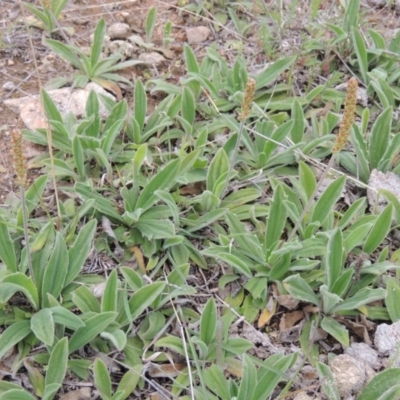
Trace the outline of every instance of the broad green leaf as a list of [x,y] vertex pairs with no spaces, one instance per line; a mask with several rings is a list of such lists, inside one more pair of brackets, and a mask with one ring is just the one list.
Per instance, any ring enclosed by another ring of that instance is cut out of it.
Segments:
[[1,236],[0,245],[0,259],[8,268],[10,272],[17,272],[17,261],[16,254],[13,242],[10,235],[6,224],[4,220],[0,218],[0,238]]
[[128,115],[128,106],[126,100],[123,100],[115,105],[111,111],[104,128],[104,138],[103,136],[101,147],[107,157],[109,156],[112,146],[114,143],[115,139],[120,132],[126,122]]
[[346,8],[343,23],[343,30],[348,34],[349,34],[352,28],[357,28],[358,26],[358,22],[360,15],[360,0],[351,0],[346,3]]
[[353,296],[345,300],[334,309],[335,312],[340,311],[344,311],[348,310],[350,311],[355,310],[361,306],[371,303],[375,301],[384,299],[386,296],[386,290],[379,288],[377,289],[365,288],[360,290]]
[[82,227],[77,236],[74,243],[69,250],[68,255],[69,264],[68,267],[68,271],[65,280],[65,286],[73,281],[77,277],[81,270],[87,258],[97,226],[97,222],[94,218],[93,220],[89,221],[86,225]]
[[321,324],[322,329],[323,329],[342,344],[343,346],[348,347],[349,345],[349,336],[348,332],[346,328],[331,317],[323,317]]
[[117,313],[113,312],[105,312],[100,314],[95,315],[85,321],[85,326],[76,330],[70,339],[69,348],[69,354],[81,348],[87,344],[102,332],[115,320]]
[[340,196],[341,196],[342,190],[346,180],[346,176],[341,176],[333,181],[326,189],[319,199],[315,205],[311,219],[311,222],[315,222],[318,221],[322,224],[330,212],[331,212]]
[[141,233],[145,237],[150,240],[161,239],[166,239],[175,237],[176,232],[175,231],[175,227],[173,223],[169,220],[165,219],[157,219],[159,220],[151,219],[147,219],[143,220],[140,220],[134,225]]
[[31,329],[35,336],[47,346],[52,346],[54,341],[54,337],[55,325],[53,318],[52,311],[48,308],[44,308],[35,313],[31,318]]
[[8,351],[10,349],[24,339],[31,331],[30,324],[30,320],[22,320],[16,322],[11,325],[5,330],[3,332],[0,337],[0,361]]
[[330,236],[328,243],[327,253],[325,266],[327,275],[327,285],[330,290],[340,275],[344,266],[343,263],[343,248],[344,246],[342,233],[340,229],[335,229]]
[[291,136],[292,142],[296,144],[301,142],[303,138],[304,131],[305,125],[305,119],[303,109],[298,100],[293,101],[292,112],[292,118],[294,119],[295,123],[291,131]]
[[368,254],[372,254],[378,247],[386,237],[391,228],[393,208],[393,204],[388,204],[385,208],[380,214],[374,224],[365,242],[363,247],[363,251]]
[[74,303],[83,313],[90,312],[101,313],[100,305],[97,299],[87,286],[83,285],[77,289],[72,292],[72,300]]
[[220,148],[214,157],[210,164],[207,175],[207,180],[206,184],[207,190],[211,191],[215,195],[220,198],[223,194],[221,189],[217,187],[217,183],[222,179],[225,181],[229,179],[227,175],[229,168],[229,160],[225,151],[223,148]]
[[[31,278],[21,273],[15,273],[5,277],[0,284],[0,289],[1,287],[3,291],[3,284],[7,284],[13,285],[15,289],[14,293],[18,291],[22,292],[27,298],[30,303],[35,310],[39,308],[39,297],[37,289]],[[2,296],[1,292],[0,299]],[[0,303],[3,302],[5,301],[0,301]]]
[[170,162],[161,170],[147,183],[139,196],[136,204],[136,208],[141,208],[145,210],[149,209],[159,198],[153,193],[157,190],[168,190],[175,183],[175,179],[179,171],[180,167],[180,161],[181,160],[177,159]]
[[233,267],[240,273],[250,278],[253,276],[249,267],[246,263],[236,256],[232,254],[223,252],[221,252],[217,254],[217,258],[225,262]]
[[299,177],[300,183],[302,187],[307,195],[307,199],[310,199],[312,195],[314,192],[316,186],[316,182],[314,174],[312,170],[305,162],[301,161],[299,163]]
[[354,48],[356,53],[359,66],[361,74],[364,84],[368,84],[369,80],[368,79],[368,57],[366,48],[365,43],[363,38],[359,32],[356,27],[353,27],[351,31],[351,35]]
[[141,80],[137,79],[135,83],[134,100],[134,115],[135,119],[139,126],[140,133],[142,133],[145,121],[147,110],[147,98],[145,90],[143,84]]
[[143,285],[142,279],[138,273],[131,268],[122,266],[119,271],[123,274],[124,279],[131,289],[135,291],[142,287]]
[[[374,376],[364,388],[361,393],[357,400],[372,400],[381,399],[382,395],[393,387],[399,385],[400,368],[390,368],[383,371]],[[393,400],[398,398],[397,396],[395,397],[390,397],[384,400],[392,399]]]
[[203,371],[203,378],[206,385],[209,389],[213,391],[217,396],[223,400],[231,400],[231,395],[229,389],[229,385],[227,380],[224,375],[221,368],[214,364],[211,365],[211,366]]
[[84,164],[85,158],[83,149],[80,138],[77,136],[75,136],[72,141],[72,151],[76,167],[80,177],[83,181],[85,178],[85,168]]
[[31,395],[26,391],[22,389],[12,389],[0,395],[0,400],[36,400],[36,398]]
[[46,115],[50,122],[51,121],[55,121],[61,123],[59,124],[63,124],[63,120],[61,114],[50,96],[46,91],[42,89],[40,93],[41,101],[42,104]]
[[276,61],[263,72],[256,77],[256,90],[260,89],[267,86],[273,82],[281,73],[292,66],[296,59],[296,56],[290,56]]
[[285,195],[281,185],[278,185],[274,192],[272,200],[270,203],[270,210],[268,215],[266,232],[265,237],[265,242],[264,244],[268,254],[270,254],[281,237],[282,235],[283,229],[286,223],[286,217],[287,219],[286,210],[284,203]]
[[147,285],[137,290],[131,297],[128,303],[129,309],[130,314],[128,319],[123,312],[119,314],[118,322],[123,326],[127,324],[129,320],[133,321],[137,319],[144,311],[147,308],[158,298],[165,288],[165,282],[156,282]]
[[241,222],[233,212],[229,212],[225,214],[225,216],[228,224],[233,238],[243,252],[250,255],[256,259],[258,258],[260,262],[263,262],[264,255],[263,253],[261,244],[257,236],[251,233],[246,231],[245,225]]
[[300,338],[300,343],[301,349],[303,353],[307,358],[310,363],[314,366],[318,359],[319,355],[319,346],[314,343],[314,331],[316,328],[316,320],[308,320],[304,325],[301,331]]
[[55,242],[51,256],[45,268],[41,292],[41,300],[43,305],[48,305],[47,295],[48,293],[57,298],[60,294],[64,286],[65,279],[67,274],[69,258],[66,243],[61,233],[57,231]]
[[317,362],[316,365],[317,371],[320,378],[322,388],[329,400],[340,400],[340,396],[336,384],[335,380],[329,367],[321,362]]
[[146,42],[150,44],[152,36],[156,23],[157,15],[157,7],[152,7],[149,11],[147,15],[146,22]]
[[24,366],[27,370],[30,382],[33,386],[35,395],[41,398],[43,397],[45,389],[45,380],[39,369],[35,366],[33,364],[31,360],[27,358],[25,358],[23,364]]
[[[182,111],[182,116],[188,123],[191,127],[192,128],[195,118],[196,109],[195,100],[191,90],[184,86],[183,90],[181,103]],[[188,132],[186,133],[190,133],[192,132]]]
[[387,310],[393,323],[400,321],[400,286],[397,280],[393,278],[388,278],[386,285],[387,295],[385,301]]
[[354,273],[354,269],[350,268],[346,270],[341,274],[341,275],[333,284],[330,290],[333,293],[337,295],[342,298],[344,297],[350,286]]
[[123,351],[126,346],[127,342],[127,336],[125,332],[119,329],[115,329],[115,330],[108,332],[107,331],[100,334],[101,337],[110,341],[115,348],[119,351]]
[[341,218],[338,224],[338,228],[341,229],[345,228],[345,227],[353,222],[359,216],[364,214],[367,203],[366,199],[365,197],[361,197],[352,204],[351,205],[346,211]]
[[377,168],[383,157],[389,145],[390,134],[392,121],[393,117],[393,110],[390,106],[382,112],[375,121],[373,125],[371,130],[371,134],[369,144],[369,153],[370,169],[372,170]]
[[[355,152],[357,157],[356,161],[357,163],[356,169],[357,175],[363,182],[368,182],[370,174],[369,154],[368,152],[367,143],[365,139],[365,135],[360,130],[357,125],[353,125],[353,129],[351,129],[351,141],[354,147]],[[344,152],[340,153],[344,155]]]
[[210,298],[207,302],[202,313],[200,323],[200,338],[208,347],[214,339],[217,327],[217,310],[215,302],[213,298]]
[[160,339],[155,343],[155,347],[164,347],[168,348],[177,353],[183,356],[185,356],[185,352],[181,338],[174,336],[170,335],[166,335]]
[[346,252],[348,253],[356,247],[364,243],[365,242],[365,238],[368,234],[370,229],[373,225],[373,221],[359,226],[355,228],[355,229],[345,233],[344,242]]
[[304,279],[298,274],[290,276],[283,281],[283,285],[290,295],[295,298],[304,301],[309,302],[318,306],[320,302],[317,296],[312,289]]
[[290,355],[286,356],[281,356],[277,361],[273,363],[273,370],[268,370],[268,368],[264,374],[261,366],[260,365],[259,377],[258,382],[256,386],[251,400],[256,400],[267,399],[273,392],[280,381],[283,380],[287,370],[288,370],[296,359],[298,355]]
[[121,393],[122,391],[122,396],[119,397],[120,400],[124,400],[128,398],[130,394],[131,394],[138,384],[141,376],[142,365],[138,365],[131,369],[127,371],[124,375],[121,380],[116,390],[116,393]]
[[62,325],[71,329],[75,330],[81,327],[85,326],[84,322],[76,315],[75,314],[64,307],[60,306],[55,306],[50,308],[55,323]]
[[100,19],[96,26],[94,33],[92,47],[91,45],[90,60],[91,68],[93,69],[98,62],[99,61],[103,45],[103,43],[106,31],[106,24],[104,18]]
[[242,378],[240,383],[239,390],[237,398],[239,400],[246,400],[251,399],[255,390],[257,383],[257,371],[254,364],[249,356],[245,354],[243,357],[242,363],[243,367],[242,372]]
[[81,62],[75,51],[74,47],[63,43],[59,41],[50,39],[45,39],[44,44],[62,58],[71,63],[73,66],[82,71],[84,71],[84,67]]
[[96,388],[99,392],[100,395],[103,400],[111,400],[111,394],[112,396],[111,387],[111,380],[109,372],[104,362],[100,358],[96,358],[94,365],[93,371],[94,377],[94,383]]
[[[54,347],[51,353],[46,374],[45,381],[45,398],[46,396],[47,388],[51,385],[56,385],[61,387],[65,377],[67,369],[68,357],[68,337],[63,337]],[[47,397],[49,399],[53,397]]]
[[115,268],[108,277],[105,288],[103,294],[101,302],[101,312],[113,311],[117,311],[118,284],[117,270]]
[[121,223],[124,223],[123,219],[116,210],[114,204],[109,200],[105,198],[97,192],[92,188],[82,183],[76,183],[75,188],[76,192],[81,195],[85,199],[91,199],[95,200],[94,206],[100,213],[112,218]]
[[[197,60],[197,58],[194,52],[189,45],[185,45],[184,47],[184,51],[185,63],[187,68],[187,72],[190,73],[200,73],[200,69]],[[189,82],[187,82],[185,86],[192,90],[195,99],[198,99],[200,92],[201,88],[201,84],[197,81],[193,80]],[[176,87],[176,85],[172,86]]]
[[342,298],[341,298],[337,295],[336,294],[329,291],[326,285],[322,285],[319,289],[321,298],[321,301],[322,307],[324,314],[330,314],[336,305],[342,302]]

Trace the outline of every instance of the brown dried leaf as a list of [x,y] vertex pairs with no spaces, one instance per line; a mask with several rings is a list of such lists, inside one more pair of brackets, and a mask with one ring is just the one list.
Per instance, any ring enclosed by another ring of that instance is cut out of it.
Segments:
[[109,91],[115,95],[119,102],[122,98],[122,92],[118,84],[115,82],[100,78],[93,78],[92,80],[99,85],[108,91]]
[[265,309],[263,310],[262,311],[258,320],[258,327],[259,329],[268,324],[272,317],[275,315],[277,303],[272,296],[269,299]]
[[91,396],[91,390],[89,387],[85,387],[78,390],[70,391],[60,397],[60,400],[90,400]]
[[178,376],[180,372],[184,370],[188,366],[185,364],[178,364],[174,363],[176,364],[151,364],[151,366],[148,371],[149,376],[155,378],[174,378]]
[[280,321],[279,327],[281,332],[282,332],[293,327],[296,323],[304,318],[304,312],[300,310],[299,310],[289,313],[284,313]]

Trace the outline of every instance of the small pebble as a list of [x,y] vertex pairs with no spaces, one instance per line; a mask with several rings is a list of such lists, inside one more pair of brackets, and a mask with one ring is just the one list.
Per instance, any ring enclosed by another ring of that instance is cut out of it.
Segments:
[[108,36],[112,39],[127,39],[132,33],[131,29],[129,25],[124,23],[115,23],[111,25],[110,25],[107,31]]
[[15,89],[15,85],[12,81],[8,81],[6,82],[2,85],[3,90],[11,91]]

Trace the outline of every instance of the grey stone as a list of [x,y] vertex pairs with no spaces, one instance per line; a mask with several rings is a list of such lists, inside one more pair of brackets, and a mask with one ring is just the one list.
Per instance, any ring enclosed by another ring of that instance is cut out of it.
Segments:
[[332,373],[340,395],[343,397],[360,391],[365,381],[366,377],[365,371],[362,365],[356,359],[346,354],[336,356],[331,362],[330,366]]
[[118,23],[111,24],[107,30],[107,32],[108,36],[112,39],[127,39],[132,33],[130,26],[127,24],[118,22]]
[[398,346],[400,345],[400,321],[396,322],[391,325],[385,324],[381,324],[377,327],[374,340],[374,343],[380,355],[390,357],[394,356]]
[[142,61],[147,64],[151,65],[155,65],[157,66],[161,64],[167,60],[160,54],[156,52],[151,52],[149,53],[143,53],[139,56],[139,60]]
[[364,362],[370,366],[375,369],[378,369],[382,366],[378,358],[378,352],[365,343],[352,343],[350,347],[345,349],[345,354],[346,354],[356,359]]
[[204,26],[199,26],[197,27],[187,28],[186,31],[187,39],[188,43],[193,44],[197,44],[205,42],[208,38],[211,32],[211,31],[208,27]]

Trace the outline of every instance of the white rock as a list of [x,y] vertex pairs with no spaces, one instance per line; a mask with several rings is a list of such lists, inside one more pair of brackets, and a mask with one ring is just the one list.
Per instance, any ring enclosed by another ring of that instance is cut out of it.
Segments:
[[311,397],[304,392],[300,392],[302,393],[298,393],[293,399],[294,400],[312,400],[316,398],[312,397]]
[[196,44],[201,43],[207,40],[211,32],[211,31],[208,27],[204,26],[199,26],[197,27],[187,28],[186,31],[187,39],[188,43],[192,44]]
[[400,177],[392,172],[388,172],[384,173],[380,171],[374,169],[371,173],[368,183],[367,192],[367,196],[369,204],[371,209],[375,210],[375,212],[381,212],[388,202],[386,200],[383,194],[379,192],[379,198],[378,195],[378,190],[383,189],[389,191],[400,200]]
[[363,386],[366,377],[364,369],[362,365],[355,359],[349,355],[343,354],[336,357],[331,361],[330,366],[332,373],[340,395],[344,397],[353,393],[358,393]]
[[2,85],[3,90],[11,91],[15,89],[15,85],[12,81],[8,81],[6,82]]
[[[375,334],[374,343],[378,351],[381,355],[390,357],[394,356],[400,343],[400,321],[396,322],[391,325],[385,324],[384,323],[377,326],[376,332]],[[400,363],[400,358],[396,360],[396,364]]]
[[[367,107],[368,105],[368,96],[367,91],[366,89],[362,87],[358,87],[357,92],[357,103],[363,106],[363,107]],[[345,91],[347,88],[348,82],[346,82],[336,86],[335,89],[341,91]]]
[[160,54],[156,52],[151,52],[149,53],[143,53],[139,56],[139,60],[140,60],[150,65],[159,65],[166,61],[166,59]]
[[118,22],[118,23],[111,24],[107,30],[107,32],[108,36],[112,39],[127,39],[132,33],[130,26],[127,24]]
[[130,43],[126,41],[122,40],[115,40],[110,42],[107,48],[108,53],[114,54],[119,53],[123,56],[123,59],[130,58],[134,55],[134,50],[135,50],[134,46]]
[[378,358],[378,354],[376,350],[375,350],[365,343],[352,343],[350,347],[345,349],[345,354],[346,354],[358,360],[362,361],[371,366],[372,368],[377,369],[381,367],[381,364]]
[[[48,91],[48,93],[56,105],[61,114],[65,114],[71,112],[78,118],[85,114],[85,107],[90,91],[93,90],[97,93],[107,96],[115,100],[115,97],[110,94],[97,84],[93,83],[89,83],[84,89],[77,89],[65,88]],[[46,118],[38,95],[25,97],[14,99],[9,99],[3,102],[9,109],[20,116],[27,128],[33,130],[40,128],[46,128]],[[104,118],[107,114],[107,109],[100,103],[100,115]]]

